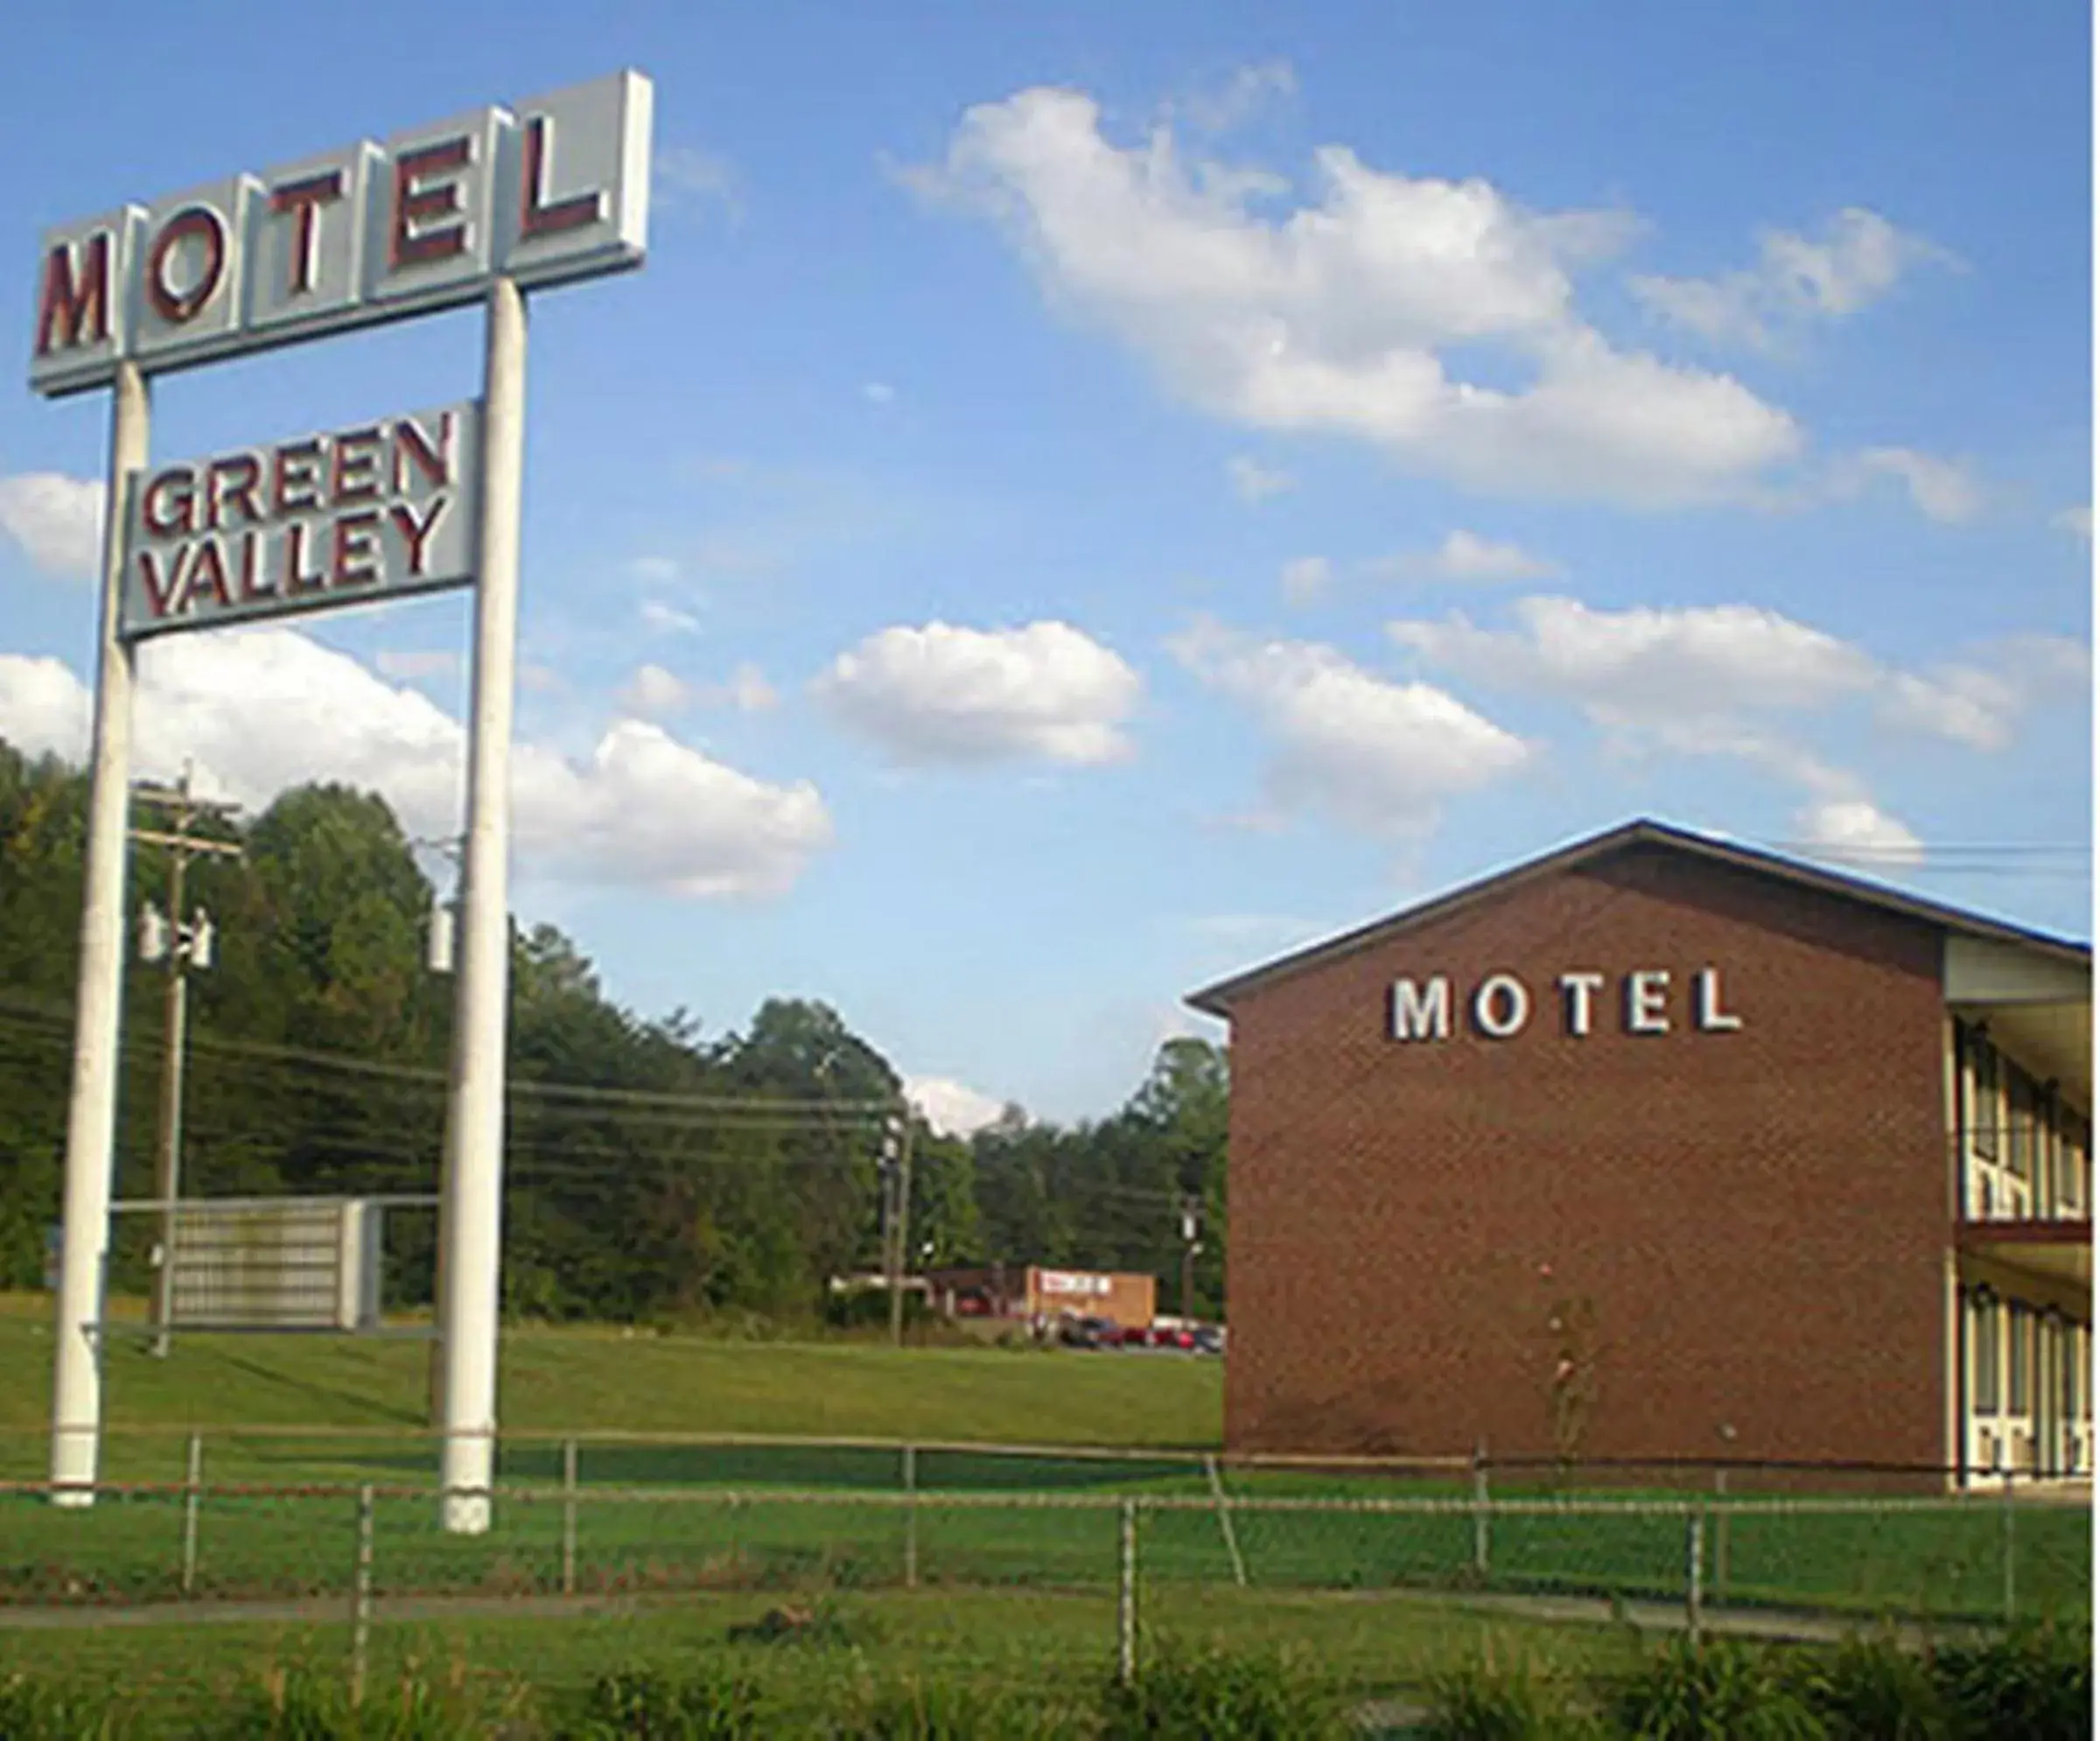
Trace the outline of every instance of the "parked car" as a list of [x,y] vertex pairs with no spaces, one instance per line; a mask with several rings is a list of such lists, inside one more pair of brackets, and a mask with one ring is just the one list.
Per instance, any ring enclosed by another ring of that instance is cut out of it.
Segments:
[[1225,1336],[1223,1329],[1220,1326],[1207,1325],[1198,1328],[1194,1333],[1194,1350],[1200,1354],[1221,1355],[1224,1353]]
[[1096,1349],[1108,1346],[1116,1334],[1117,1327],[1112,1321],[1096,1316],[1089,1315],[1064,1318],[1059,1326],[1059,1339],[1066,1346],[1082,1348]]

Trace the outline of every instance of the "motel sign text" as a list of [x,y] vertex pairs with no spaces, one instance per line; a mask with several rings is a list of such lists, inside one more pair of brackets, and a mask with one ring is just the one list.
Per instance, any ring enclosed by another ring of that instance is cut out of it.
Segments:
[[[1631,970],[1620,976],[1614,1002],[1621,1031],[1633,1036],[1669,1034],[1681,1022],[1700,1034],[1740,1031],[1743,1018],[1725,1008],[1719,968],[1708,966],[1690,975],[1688,1011],[1670,969],[1653,968]],[[1407,1043],[1447,1040],[1455,1024],[1452,976],[1438,973],[1422,978],[1398,977],[1389,992],[1389,1031],[1393,1040]],[[1534,1002],[1530,986],[1514,973],[1498,972],[1485,975],[1474,989],[1463,1010],[1474,1031],[1488,1039],[1508,1039],[1521,1034],[1532,1020]],[[1578,1038],[1589,1037],[1604,1015],[1609,978],[1600,971],[1569,970],[1556,979],[1563,1034]]]
[[120,360],[134,360],[148,374],[480,300],[498,276],[527,289],[639,266],[645,254],[651,85],[637,73],[621,73],[508,108],[493,107],[256,174],[242,173],[178,195],[54,228],[44,236],[35,294],[31,386],[51,397],[110,383]]
[[444,409],[380,420],[347,430],[134,472],[127,496],[121,633],[129,638],[471,584],[475,571],[474,529],[480,509],[480,408],[472,401]]

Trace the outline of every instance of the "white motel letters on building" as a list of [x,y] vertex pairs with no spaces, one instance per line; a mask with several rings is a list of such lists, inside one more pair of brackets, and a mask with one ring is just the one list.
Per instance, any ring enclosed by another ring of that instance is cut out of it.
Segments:
[[120,633],[130,638],[468,584],[474,579],[480,482],[479,405],[470,401],[447,409],[387,419],[335,433],[133,472],[127,494]]
[[35,290],[31,387],[52,397],[109,384],[122,358],[151,374],[478,300],[499,275],[527,289],[638,267],[645,255],[652,86],[642,75],[626,71],[506,108],[493,107],[256,174],[240,174],[168,198],[56,227],[44,236]]
[[[1405,1044],[1450,1039],[1454,1025],[1453,987],[1450,975],[1432,974],[1418,979],[1404,975],[1394,982],[1389,997],[1390,1037]],[[1535,1002],[1530,987],[1516,974],[1497,971],[1481,978],[1464,1008],[1474,1031],[1487,1039],[1508,1039],[1522,1033],[1532,1019]],[[1658,1036],[1673,1031],[1673,974],[1664,968],[1630,970],[1620,977],[1619,1005],[1623,1032]],[[1588,1038],[1598,1021],[1598,999],[1610,981],[1603,971],[1569,970],[1556,978],[1563,1033],[1572,1038]],[[1708,1034],[1740,1031],[1743,1018],[1725,1008],[1719,968],[1704,966],[1690,977],[1689,1030]]]

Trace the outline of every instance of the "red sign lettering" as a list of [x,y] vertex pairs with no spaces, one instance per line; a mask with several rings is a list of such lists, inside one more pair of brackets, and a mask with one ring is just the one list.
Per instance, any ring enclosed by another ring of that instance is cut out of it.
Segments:
[[543,197],[553,125],[548,116],[535,116],[524,122],[521,206],[521,235],[528,241],[588,226],[601,220],[605,195],[598,189],[549,204]]
[[472,161],[472,139],[463,136],[402,153],[394,163],[394,212],[390,232],[389,264],[395,269],[444,260],[466,253],[467,230],[465,221],[420,228],[426,220],[462,216],[458,182],[443,180],[425,186],[424,178],[466,168]]
[[71,349],[109,340],[111,233],[99,230],[86,242],[77,268],[73,246],[65,242],[52,248],[46,257],[38,298],[37,355],[45,358],[59,348]]
[[293,214],[294,225],[287,289],[293,295],[310,293],[313,290],[317,259],[319,207],[340,200],[345,194],[345,178],[340,169],[332,169],[319,174],[278,186],[270,194],[270,208],[275,214]]
[[[194,318],[214,296],[224,275],[228,253],[226,224],[219,213],[206,206],[191,206],[172,218],[153,242],[148,256],[144,284],[148,301],[162,319],[172,325],[181,325]],[[179,290],[169,283],[168,266],[177,250],[192,239],[202,240],[205,264],[192,284]]]

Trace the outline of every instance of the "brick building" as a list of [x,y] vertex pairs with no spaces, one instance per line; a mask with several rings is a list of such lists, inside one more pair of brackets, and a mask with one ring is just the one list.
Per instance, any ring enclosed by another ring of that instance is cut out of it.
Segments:
[[1648,1458],[1742,1458],[1933,1465],[1964,1481],[2004,1464],[2049,1475],[2091,1472],[2090,949],[1793,862],[1642,821],[1589,839],[1200,991],[1189,1002],[1232,1024],[1227,1441],[1234,1450],[1396,1453]]
[[1156,1312],[1156,1278],[1148,1274],[1088,1271],[1036,1265],[983,1267],[934,1271],[928,1277],[934,1303],[946,1316],[982,1316],[1052,1322],[1064,1317],[1098,1317],[1123,1328],[1149,1326]]

